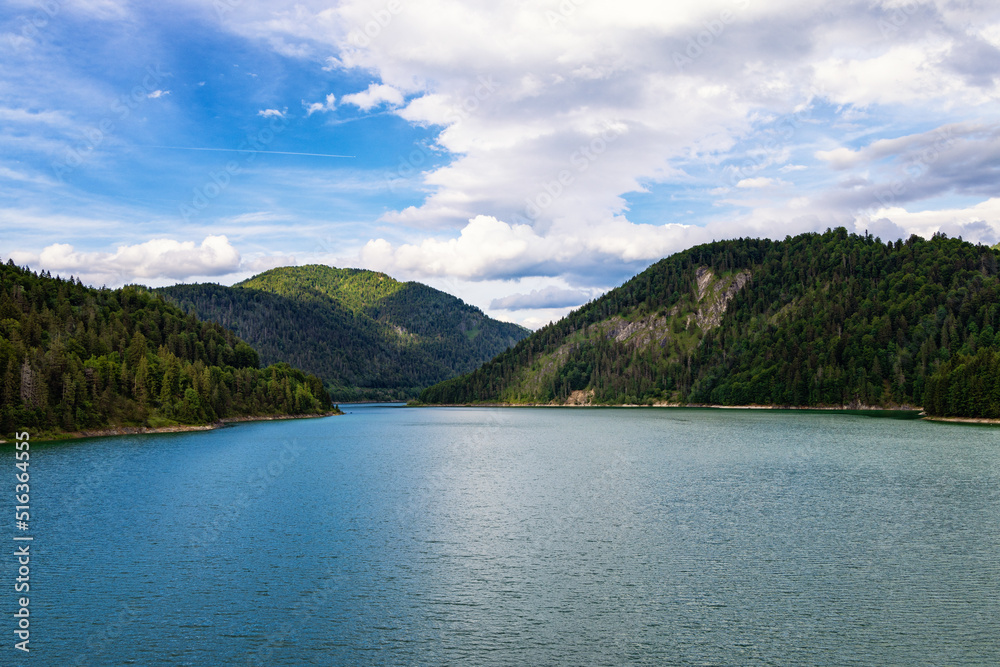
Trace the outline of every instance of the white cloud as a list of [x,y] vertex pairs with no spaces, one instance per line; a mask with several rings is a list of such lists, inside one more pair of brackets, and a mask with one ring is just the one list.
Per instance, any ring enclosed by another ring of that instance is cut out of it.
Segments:
[[993,198],[966,208],[947,208],[910,211],[898,206],[886,207],[875,210],[870,217],[858,218],[855,222],[855,227],[868,229],[874,234],[878,232],[877,225],[889,221],[905,233],[896,235],[882,232],[882,237],[886,239],[907,236],[912,233],[928,238],[937,232],[944,232],[953,237],[962,236],[966,241],[981,242],[991,245],[1000,240],[1000,198]]
[[233,272],[240,267],[240,254],[230,243],[226,236],[207,236],[199,245],[192,241],[181,242],[169,239],[153,239],[141,244],[119,246],[114,252],[78,251],[73,245],[62,243],[49,245],[37,255],[19,253],[16,260],[31,264],[33,268],[43,269],[65,276],[72,274],[85,277],[94,284],[118,285],[136,280],[167,278],[179,280],[199,276],[217,276]]
[[373,83],[364,91],[342,96],[341,103],[356,106],[362,110],[367,111],[383,104],[398,107],[404,103],[403,94],[397,89],[389,85]]
[[51,178],[37,173],[28,173],[24,171],[13,169],[0,165],[0,179],[50,186],[56,184]]
[[1000,124],[966,123],[946,124],[927,132],[905,135],[889,139],[880,139],[855,150],[842,147],[827,151],[816,151],[816,157],[827,162],[832,168],[841,170],[886,159],[921,159],[926,162],[932,161],[943,152],[947,150],[957,142],[967,144],[971,141],[975,149],[988,148],[992,153],[1000,140]]
[[335,102],[335,96],[333,93],[326,95],[324,102],[307,103],[303,100],[303,105],[306,109],[307,117],[312,115],[312,113],[333,111],[336,107]]
[[169,90],[163,90],[157,89],[147,94],[147,99],[156,99],[170,94],[172,92]]
[[816,81],[827,93],[832,100],[838,103],[865,106],[872,104],[902,104],[937,99],[946,103],[950,96],[972,103],[984,101],[981,92],[965,87],[958,75],[949,75],[943,71],[942,63],[950,47],[950,41],[944,36],[920,43],[900,44],[874,57],[847,58],[835,57],[815,63]]
[[[679,225],[637,225],[619,217],[588,226],[565,222],[552,226],[546,233],[540,233],[528,224],[508,223],[490,216],[478,216],[468,221],[457,238],[425,238],[418,243],[394,245],[382,238],[369,241],[360,251],[356,262],[367,268],[423,278],[445,276],[468,280],[502,279],[525,275],[556,276],[571,272],[590,284],[597,284],[608,275],[606,264],[635,266],[653,261],[696,242],[712,240],[711,230]],[[618,278],[617,271],[612,270],[613,280]]]
[[[300,95],[306,117],[351,105],[363,111],[383,110],[431,131],[435,159],[410,167],[404,186],[415,195],[379,218],[384,227],[369,233],[371,218],[351,221],[351,251],[364,266],[437,280],[487,281],[531,275],[547,282],[517,287],[524,294],[545,289],[553,276],[565,277],[563,289],[604,284],[666,254],[714,238],[754,235],[777,236],[839,224],[873,224],[889,233],[955,225],[987,235],[997,219],[993,208],[939,219],[910,212],[915,202],[963,211],[948,195],[992,201],[1000,196],[998,141],[984,120],[998,117],[995,50],[1000,44],[1000,5],[982,0],[918,2],[696,0],[659,4],[646,1],[501,3],[478,0],[408,0],[389,12],[384,0],[279,0],[246,4],[219,17],[222,25],[344,80],[372,82],[364,91],[317,101],[314,81]],[[79,126],[72,113],[46,115],[22,110],[46,108],[12,99],[12,125],[36,125],[53,135],[70,136]],[[963,126],[930,159],[914,163],[933,143],[925,128]],[[899,10],[905,19],[888,36],[878,23]],[[903,192],[890,201],[878,196],[898,183]],[[261,117],[285,117],[287,110],[260,109]],[[796,172],[794,193],[779,177]],[[781,124],[806,109],[816,116]],[[481,303],[516,289],[505,285]],[[679,52],[690,60],[679,69],[673,56]],[[858,209],[877,209],[878,217],[856,215]],[[13,145],[17,136],[0,136],[1,147]],[[413,147],[399,147],[402,161]]]
[[74,122],[68,113],[61,111],[45,110],[41,111],[18,108],[0,107],[0,120],[5,124],[25,124],[49,126],[54,128],[65,129],[74,127]]
[[520,310],[550,308],[574,307],[579,306],[588,301],[592,296],[590,292],[577,289],[568,289],[555,286],[549,286],[541,289],[534,289],[527,293],[517,293],[493,300],[489,307],[494,310]]
[[748,178],[738,181],[736,185],[737,188],[765,188],[773,186],[780,182],[772,178],[764,177],[755,177],[753,178]]
[[344,64],[337,58],[332,56],[328,56],[325,60],[326,64],[322,69],[325,71],[330,72],[342,69],[344,68]]
[[130,11],[128,7],[130,3],[126,0],[67,0],[65,4],[72,10],[78,12],[103,20],[119,20],[125,18],[129,15]]
[[395,248],[383,238],[370,241],[361,249],[360,258],[365,265],[409,272],[418,272],[424,275],[453,275],[467,278],[487,275],[492,267],[509,267],[511,263],[520,264],[531,261],[544,241],[527,225],[511,225],[490,216],[479,216],[469,222],[458,237],[444,240],[426,239],[417,245],[405,244]]
[[[382,0],[345,0],[334,8],[289,1],[281,13],[234,16],[233,29],[258,36],[283,35],[335,50],[327,67],[373,73],[378,79],[365,91],[339,100],[366,110],[388,101],[398,116],[416,125],[441,128],[435,147],[454,157],[443,166],[422,170],[423,202],[385,213],[379,221],[418,232],[401,241],[373,240],[364,250],[371,261],[434,275],[488,276],[492,260],[505,271],[550,271],[544,253],[593,252],[607,261],[634,262],[724,229],[739,237],[752,229],[791,230],[851,219],[853,204],[822,196],[839,188],[837,170],[855,165],[854,143],[840,140],[849,124],[856,137],[880,124],[950,117],[955,108],[971,114],[994,112],[999,93],[986,79],[955,70],[956,54],[974,30],[987,45],[1000,33],[1000,8],[983,4],[961,10],[951,3],[921,4],[912,12],[904,11],[905,25],[888,38],[878,24],[899,9],[893,3],[706,0],[672,3],[669,9],[640,0],[605,3],[497,3],[484,0],[411,0],[388,12]],[[660,226],[630,223],[630,193],[653,192],[660,183],[696,185],[722,208],[718,216],[703,216],[694,229],[672,224],[677,215],[669,203],[661,204]],[[789,201],[788,183],[768,171],[784,174],[806,170],[810,188]],[[697,182],[705,168],[748,161],[751,167],[726,170],[713,182]],[[510,257],[495,257],[520,242],[527,246]],[[820,116],[797,120],[797,114],[816,107]],[[604,238],[609,219],[622,237]],[[486,218],[508,228],[487,233]],[[673,56],[678,52],[691,61],[678,69]],[[754,200],[721,200],[735,191]]]

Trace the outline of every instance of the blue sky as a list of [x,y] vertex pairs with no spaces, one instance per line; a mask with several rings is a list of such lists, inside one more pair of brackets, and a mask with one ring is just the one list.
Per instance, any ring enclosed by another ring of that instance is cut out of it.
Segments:
[[438,0],[346,0],[342,2],[219,0],[162,4],[106,0],[15,0],[0,9],[0,257],[100,285],[210,281],[229,284],[274,266],[314,263],[371,268],[445,289],[499,317],[537,327],[607,290],[663,256],[712,239],[793,234],[840,225],[890,238],[941,231],[992,244],[1000,240],[1000,89],[1000,7],[994,2],[932,0],[798,3],[784,0],[704,0],[674,3],[590,0],[514,3]]

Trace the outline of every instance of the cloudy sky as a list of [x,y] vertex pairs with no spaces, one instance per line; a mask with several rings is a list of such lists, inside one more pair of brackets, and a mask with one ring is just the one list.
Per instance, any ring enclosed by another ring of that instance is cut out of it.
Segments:
[[102,286],[208,281],[229,284],[273,266],[316,263],[375,269],[442,288],[502,319],[538,326],[614,286],[663,256],[712,239],[793,234],[841,225],[888,239],[938,231],[992,244],[1000,240],[1000,4],[993,0],[657,0],[297,0],[172,0],[168,3],[115,0],[5,0],[0,12],[0,257]]

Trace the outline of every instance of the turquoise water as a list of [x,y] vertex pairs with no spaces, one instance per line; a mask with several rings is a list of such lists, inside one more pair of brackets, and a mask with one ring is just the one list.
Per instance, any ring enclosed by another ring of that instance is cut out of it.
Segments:
[[[13,650],[13,548],[4,549],[0,663],[15,665],[252,665],[427,664],[494,665],[921,665],[1000,665],[1000,429],[813,413],[643,409],[410,409],[386,406],[348,406],[349,415],[324,419],[242,424],[211,432],[99,439],[32,446],[32,651],[28,661]],[[0,451],[0,493],[13,515],[13,451]]]

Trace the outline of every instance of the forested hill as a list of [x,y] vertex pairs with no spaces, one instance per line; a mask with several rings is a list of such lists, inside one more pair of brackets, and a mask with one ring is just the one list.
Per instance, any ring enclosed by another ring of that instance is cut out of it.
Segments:
[[130,286],[117,290],[85,288],[78,280],[53,278],[47,273],[37,274],[9,263],[0,268],[0,437],[25,428],[35,435],[128,426],[162,426],[210,423],[222,418],[329,412],[332,404],[319,379],[283,364],[260,369],[258,352],[218,324],[200,321],[142,287]]
[[420,398],[425,403],[534,402],[617,404],[683,403],[691,404],[813,406],[924,406],[932,415],[1000,417],[1000,291],[997,250],[941,236],[884,243],[879,238],[849,234],[841,228],[821,234],[806,234],[780,241],[744,239],[702,245],[660,261],[622,286],[539,331],[472,373],[427,389]]
[[414,397],[425,387],[470,371],[531,333],[518,325],[496,321],[457,298],[417,282],[399,282],[380,272],[315,265],[274,269],[231,287],[208,284],[175,286],[159,290],[170,302],[231,329],[259,350],[264,362],[285,361],[320,376],[336,400],[401,400]]

